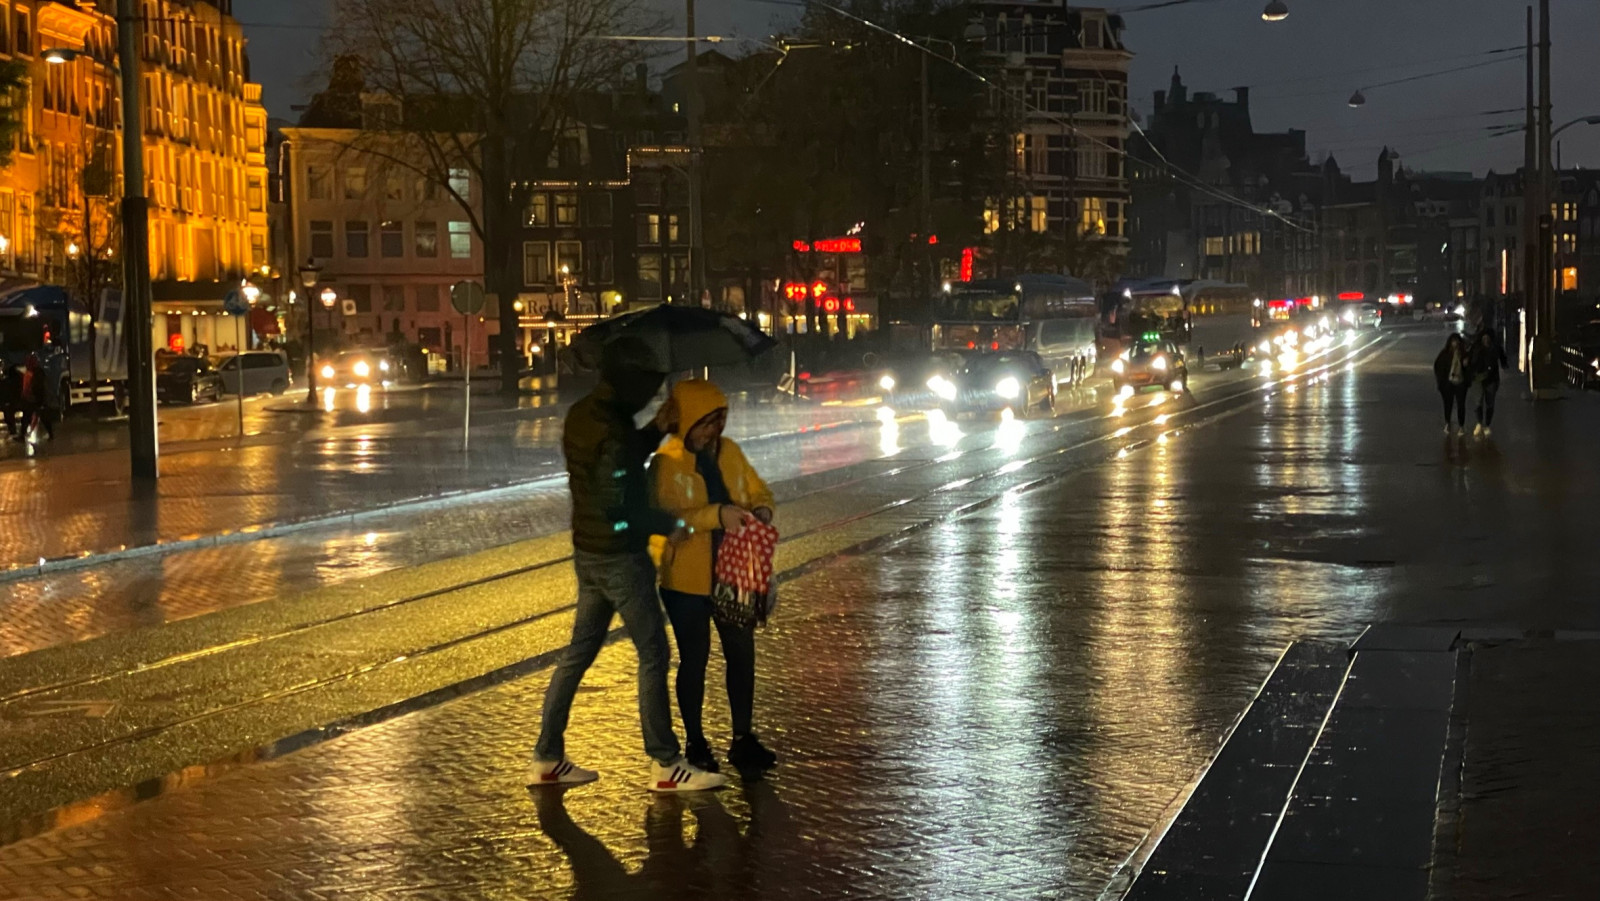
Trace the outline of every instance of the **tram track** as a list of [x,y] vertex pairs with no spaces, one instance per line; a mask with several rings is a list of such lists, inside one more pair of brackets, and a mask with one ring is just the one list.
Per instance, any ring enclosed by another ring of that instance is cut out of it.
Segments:
[[[1217,396],[1193,396],[1181,407],[1158,412],[1153,402],[1132,411],[1120,406],[1104,414],[1056,421],[1023,437],[1033,443],[1066,430],[1120,419],[1131,424],[1025,453],[1010,455],[1004,462],[918,492],[875,504],[786,535],[781,546],[842,532],[859,523],[935,499],[950,492],[996,481],[1041,464],[1103,445],[1116,449],[988,493],[979,499],[889,529],[866,540],[848,542],[787,567],[778,577],[782,581],[800,577],[844,556],[893,543],[937,523],[967,514],[1011,490],[1030,490],[1080,472],[1120,453],[1132,452],[1157,440],[1135,434],[1154,424],[1163,435],[1208,424],[1232,414],[1275,387],[1322,376],[1371,356],[1388,342],[1381,336],[1357,344],[1334,346],[1323,360],[1307,359],[1296,372],[1266,383],[1249,376],[1227,383]],[[369,660],[187,715],[160,719],[100,740],[0,764],[7,776],[48,768],[72,757],[156,738],[162,734],[367,677],[392,667],[410,665],[572,612],[574,604],[564,603],[525,616],[492,624],[378,660]],[[562,555],[282,629],[164,656],[135,667],[35,686],[0,697],[0,717],[8,707],[23,705],[50,695],[130,677],[346,624],[377,614],[499,583],[566,563],[571,555]],[[978,454],[996,452],[996,445],[939,454],[820,487],[786,499],[789,506],[802,499],[848,491],[867,482],[911,474]]]

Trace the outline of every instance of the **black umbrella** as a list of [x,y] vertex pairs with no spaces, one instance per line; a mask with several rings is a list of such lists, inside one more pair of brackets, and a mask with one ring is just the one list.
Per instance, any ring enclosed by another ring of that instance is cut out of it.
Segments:
[[573,340],[570,349],[576,361],[588,369],[597,367],[603,346],[623,336],[633,336],[647,343],[667,372],[675,372],[745,362],[776,346],[777,342],[752,323],[736,316],[697,307],[662,305],[650,309],[622,314],[584,329]]

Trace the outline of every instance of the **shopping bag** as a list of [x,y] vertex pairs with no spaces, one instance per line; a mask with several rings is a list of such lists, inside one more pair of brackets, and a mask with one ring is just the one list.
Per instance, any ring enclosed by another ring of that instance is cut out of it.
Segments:
[[737,533],[725,533],[716,551],[712,596],[714,614],[719,621],[745,627],[765,621],[774,604],[773,559],[779,531],[771,525],[752,519]]

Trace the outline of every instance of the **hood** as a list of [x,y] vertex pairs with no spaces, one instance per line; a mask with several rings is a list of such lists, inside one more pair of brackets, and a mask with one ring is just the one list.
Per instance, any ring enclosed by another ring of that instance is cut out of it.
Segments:
[[692,379],[679,382],[672,388],[671,397],[677,403],[679,411],[679,421],[674,434],[681,440],[693,426],[710,413],[728,406],[727,398],[711,381]]

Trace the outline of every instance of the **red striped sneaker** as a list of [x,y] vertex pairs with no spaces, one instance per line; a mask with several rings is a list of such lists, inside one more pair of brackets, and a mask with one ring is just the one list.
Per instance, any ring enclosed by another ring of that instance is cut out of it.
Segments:
[[721,788],[727,784],[727,776],[715,773],[708,773],[690,764],[684,758],[680,757],[668,765],[653,761],[648,789],[655,792],[701,791]]
[[564,759],[559,761],[535,760],[533,766],[533,785],[572,785],[588,783],[599,779],[599,774],[595,771],[576,766],[569,760]]

